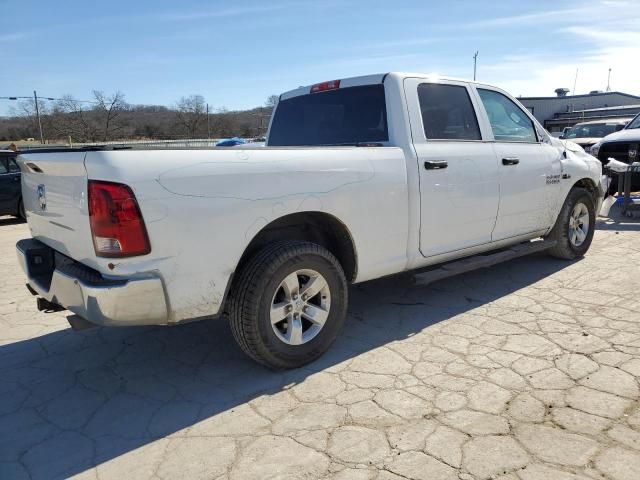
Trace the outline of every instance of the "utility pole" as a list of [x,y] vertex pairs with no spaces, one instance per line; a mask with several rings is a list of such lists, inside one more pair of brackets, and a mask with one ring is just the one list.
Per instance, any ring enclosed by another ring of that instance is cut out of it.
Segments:
[[[26,100],[33,98],[35,103],[35,107],[40,136],[41,143],[44,144],[45,143],[40,113],[39,108],[39,99],[52,101],[61,100],[56,98],[48,97],[38,97],[37,93],[34,89],[33,93],[33,97],[29,96],[16,96],[0,97],[0,100],[10,100],[14,101],[23,99]],[[78,102],[89,103],[95,103],[97,102],[81,100]]]
[[577,81],[579,69],[577,67],[576,72],[574,82],[573,88],[572,95],[576,95],[575,94],[576,85]]
[[610,92],[611,91],[610,84],[610,78],[612,69],[610,67],[608,70],[608,78],[607,83],[606,92]]
[[473,77],[474,82],[476,79],[477,60],[477,59],[479,51],[476,51],[473,57],[474,62]]
[[209,141],[211,137],[210,126],[210,122],[209,107],[208,103],[206,103],[206,107],[207,125],[207,131],[208,139]]
[[39,110],[38,99],[36,91],[34,89],[34,97],[36,113],[38,123],[41,142],[41,144],[45,144],[44,139],[43,131],[40,114]]

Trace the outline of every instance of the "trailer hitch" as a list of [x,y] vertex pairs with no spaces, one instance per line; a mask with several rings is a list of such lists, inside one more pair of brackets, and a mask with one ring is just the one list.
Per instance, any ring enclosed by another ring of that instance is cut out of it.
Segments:
[[46,313],[51,313],[66,310],[66,308],[61,305],[51,302],[41,297],[37,298],[37,309]]

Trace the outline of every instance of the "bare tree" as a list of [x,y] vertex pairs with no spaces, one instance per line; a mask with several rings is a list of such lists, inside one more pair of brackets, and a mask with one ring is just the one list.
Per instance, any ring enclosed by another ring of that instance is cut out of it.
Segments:
[[96,103],[94,110],[100,113],[100,117],[102,126],[101,131],[102,141],[108,141],[120,131],[122,130],[123,124],[119,120],[121,113],[129,108],[124,99],[124,94],[118,90],[113,95],[107,96],[101,91],[94,90],[93,93]]
[[[26,137],[32,137],[36,138],[39,137],[39,128],[35,105],[35,99],[28,99],[19,102],[18,106],[11,109],[13,115],[26,119],[27,127],[24,133],[26,133]],[[38,107],[41,117],[46,116],[49,110],[45,102],[38,100]],[[43,125],[43,132],[47,132],[46,125]]]
[[[206,104],[203,98],[197,95],[183,98],[171,107],[152,105],[130,105],[125,102],[122,93],[104,95],[97,91],[91,102],[83,102],[68,94],[57,101],[39,101],[42,125],[46,138],[51,141],[66,141],[71,137],[72,142],[101,142],[107,140],[150,138],[165,139],[203,136],[207,134]],[[249,137],[264,135],[272,108],[266,104],[276,102],[275,94],[261,106],[248,110],[232,110],[222,107],[210,109],[211,136],[217,138],[238,136]],[[23,102],[15,102],[10,116],[0,118],[0,139],[15,140],[40,136],[33,99],[27,99]]]
[[203,96],[199,95],[189,95],[191,96],[181,98],[176,105],[176,116],[177,122],[186,132],[190,137],[195,138],[200,128],[206,121],[206,104]]
[[277,104],[279,100],[279,96],[277,95],[269,95],[265,103],[266,108],[267,107],[274,108]]
[[64,95],[61,99],[56,102],[48,118],[48,120],[54,132],[58,134],[58,137],[66,138],[70,137],[77,142],[95,141],[98,136],[98,130],[95,124],[92,120],[90,112],[83,107],[83,102],[78,101],[72,95]]

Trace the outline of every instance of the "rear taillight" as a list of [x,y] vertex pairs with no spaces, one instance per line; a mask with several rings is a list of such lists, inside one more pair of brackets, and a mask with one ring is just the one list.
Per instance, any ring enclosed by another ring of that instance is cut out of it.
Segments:
[[148,254],[151,248],[142,216],[133,192],[127,185],[109,182],[88,180],[88,202],[90,223],[96,255],[100,257],[125,257]]
[[330,90],[338,89],[340,86],[340,80],[332,80],[334,81],[321,82],[323,83],[316,84],[311,87],[310,93],[315,93]]

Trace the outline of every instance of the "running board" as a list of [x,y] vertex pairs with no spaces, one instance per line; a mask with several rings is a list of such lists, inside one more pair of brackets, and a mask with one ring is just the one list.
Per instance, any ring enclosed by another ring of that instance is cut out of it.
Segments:
[[427,285],[439,280],[482,268],[486,268],[500,263],[534,253],[546,250],[555,246],[558,241],[552,240],[540,240],[522,243],[509,248],[452,261],[441,265],[430,270],[415,274],[413,282],[417,285]]

